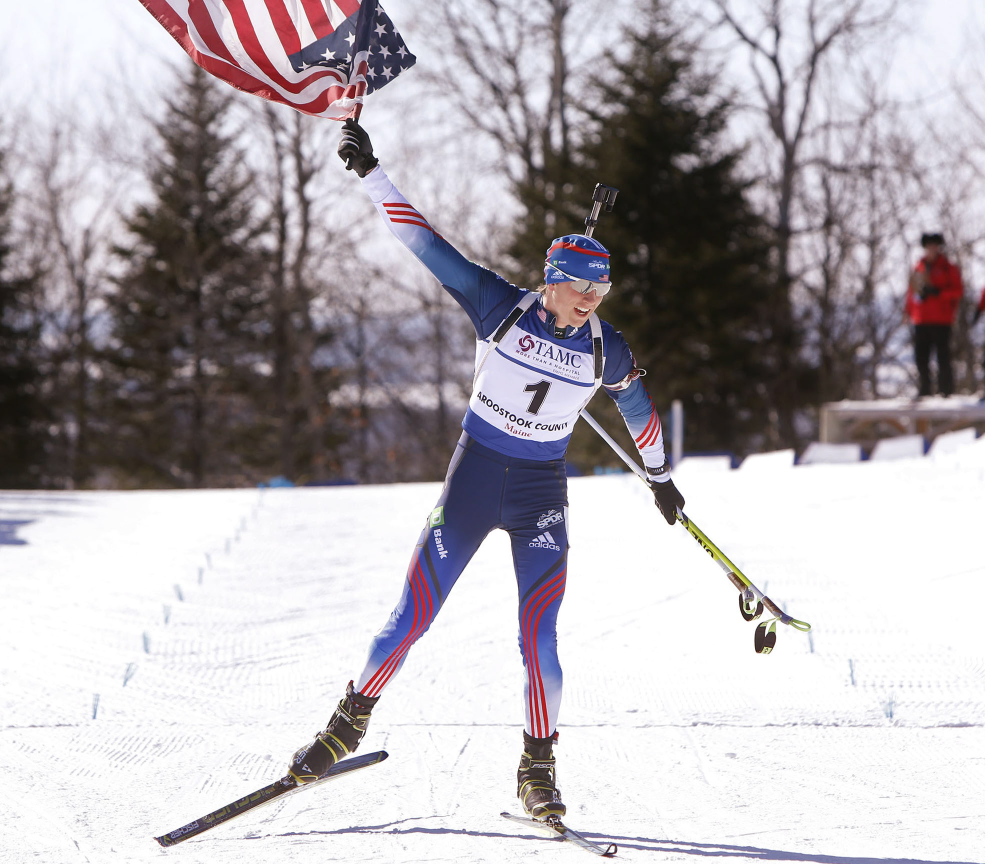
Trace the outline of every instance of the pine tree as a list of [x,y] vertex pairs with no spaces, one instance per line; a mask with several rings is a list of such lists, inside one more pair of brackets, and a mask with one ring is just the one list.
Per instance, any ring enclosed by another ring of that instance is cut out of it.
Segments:
[[331,267],[328,235],[324,233],[323,210],[318,205],[317,183],[329,170],[331,158],[337,162],[335,133],[340,132],[330,124],[318,124],[290,109],[264,102],[258,108],[269,136],[268,165],[261,172],[269,189],[268,225],[271,338],[270,343],[270,394],[267,410],[271,430],[260,445],[273,454],[273,471],[295,482],[324,482],[340,473],[335,460],[345,438],[331,412],[327,394],[336,389],[342,374],[333,350],[336,344],[334,315],[316,313],[332,290],[331,282],[342,280],[353,251],[349,241],[339,248],[336,265]]
[[259,408],[266,390],[267,290],[260,240],[261,225],[254,215],[253,181],[226,125],[233,98],[198,67],[192,66],[167,104],[165,115],[155,126],[160,145],[147,172],[153,200],[138,207],[125,221],[132,243],[117,249],[126,269],[109,304],[113,332],[108,357],[113,448],[105,458],[127,476],[129,484],[186,486],[227,485],[258,477],[265,459],[257,446],[264,429]]
[[39,278],[12,273],[14,187],[5,170],[5,154],[0,150],[0,488],[36,488],[45,485],[46,438],[49,415],[44,398],[44,387],[41,318],[36,309]]
[[[619,188],[615,210],[600,219],[595,235],[611,252],[613,289],[598,312],[623,330],[640,366],[650,371],[645,382],[662,415],[676,398],[685,404],[685,450],[747,452],[763,445],[768,418],[767,384],[779,346],[772,345],[768,313],[776,288],[769,267],[769,236],[765,224],[749,203],[749,185],[741,176],[740,153],[725,144],[730,103],[717,92],[716,77],[697,70],[695,50],[669,21],[669,10],[654,0],[645,4],[619,50],[608,56],[588,95],[593,127],[571,156],[572,169],[560,168],[562,200],[556,222],[545,226],[549,237],[583,230],[595,182]],[[606,461],[587,436],[578,436],[569,458],[586,463]],[[523,257],[526,240],[534,241],[534,264],[539,274],[542,262],[536,246],[541,226],[530,217],[514,251]],[[612,429],[621,427],[608,400],[598,398],[592,409]]]

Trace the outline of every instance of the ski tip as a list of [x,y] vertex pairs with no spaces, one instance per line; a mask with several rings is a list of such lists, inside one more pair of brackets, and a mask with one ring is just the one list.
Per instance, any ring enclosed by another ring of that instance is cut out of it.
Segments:
[[353,755],[339,763],[334,764],[356,763],[373,764],[386,760],[389,755],[387,751],[383,750],[377,750]]
[[350,758],[344,762],[358,762],[367,765],[377,764],[388,759],[389,755],[387,751],[383,750],[379,750],[357,755]]

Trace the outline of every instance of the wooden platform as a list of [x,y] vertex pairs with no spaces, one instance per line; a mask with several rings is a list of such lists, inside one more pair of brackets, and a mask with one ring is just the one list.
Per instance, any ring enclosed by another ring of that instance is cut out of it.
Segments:
[[942,433],[970,427],[975,428],[980,435],[985,433],[985,401],[981,397],[963,396],[925,398],[916,400],[843,401],[825,404],[820,410],[820,441],[830,443],[858,443],[870,450],[878,440],[904,435],[921,435],[929,442]]

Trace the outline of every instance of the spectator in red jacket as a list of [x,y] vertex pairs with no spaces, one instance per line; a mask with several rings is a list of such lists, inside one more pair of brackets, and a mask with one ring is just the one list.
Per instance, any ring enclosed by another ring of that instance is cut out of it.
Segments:
[[935,354],[937,369],[937,392],[945,396],[952,395],[954,388],[951,360],[951,331],[963,290],[960,269],[948,260],[943,251],[944,239],[941,233],[924,233],[920,240],[925,252],[911,274],[906,300],[906,311],[914,328],[915,359],[919,376],[919,396],[930,396],[933,392],[930,370],[931,353]]

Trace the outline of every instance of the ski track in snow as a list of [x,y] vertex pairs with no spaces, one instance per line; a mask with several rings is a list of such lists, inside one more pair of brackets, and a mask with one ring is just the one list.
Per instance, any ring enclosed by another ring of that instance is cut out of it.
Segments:
[[[0,863],[175,862],[225,864],[292,858],[300,862],[485,862],[581,860],[585,853],[500,820],[501,809],[518,810],[513,788],[522,724],[514,581],[506,535],[492,534],[378,706],[364,750],[386,748],[389,761],[253,811],[166,851],[152,839],[278,778],[292,752],[324,725],[348,679],[357,676],[369,640],[395,605],[415,539],[439,492],[438,483],[375,487],[153,492],[0,492],[0,701],[1,711]],[[717,471],[690,459],[675,471],[692,519],[785,611],[814,625],[809,635],[781,626],[773,654],[758,657],[731,584],[684,530],[665,526],[642,485],[630,475],[572,479],[570,483],[570,582],[559,626],[565,685],[557,758],[569,824],[600,842],[616,842],[622,861],[684,861],[930,864],[985,861],[985,643],[989,588],[986,569],[986,445],[983,439],[953,454],[897,462]]]

